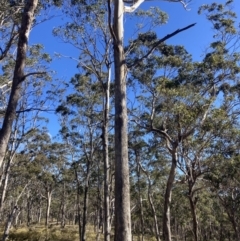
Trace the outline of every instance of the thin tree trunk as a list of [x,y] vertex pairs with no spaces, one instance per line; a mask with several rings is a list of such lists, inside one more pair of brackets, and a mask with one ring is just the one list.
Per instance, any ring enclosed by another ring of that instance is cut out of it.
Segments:
[[87,175],[85,185],[84,196],[83,209],[83,213],[82,230],[82,241],[86,241],[86,228],[87,222],[88,208],[89,192],[89,184],[90,174],[90,170],[88,169],[90,169],[89,165],[91,164],[88,164],[87,171]]
[[37,221],[39,225],[41,223],[42,209],[40,205],[39,206],[39,207],[37,215]]
[[140,155],[138,151],[136,150],[135,149],[135,153],[137,165],[137,176],[138,180],[137,185],[138,189],[138,193],[140,213],[140,222],[141,226],[140,229],[141,241],[144,241],[144,222],[143,215],[142,198],[141,192],[140,177],[141,175],[140,170],[141,166],[140,165]]
[[31,196],[30,198],[28,193],[27,202],[27,226],[31,226],[30,225],[32,221],[32,203]]
[[19,210],[14,216],[14,227],[17,228],[19,220],[19,217],[21,213],[21,210]]
[[131,222],[130,205],[129,182],[128,150],[128,143],[127,126],[128,122],[127,113],[127,107],[126,86],[127,68],[125,62],[124,50],[123,41],[123,24],[124,8],[124,4],[122,0],[114,0],[114,14],[113,25],[114,51],[115,82],[115,241],[131,241]]
[[151,181],[150,177],[147,172],[142,166],[139,160],[138,164],[141,169],[146,175],[148,179],[148,200],[150,204],[152,211],[152,212],[154,219],[154,226],[156,239],[157,241],[161,241],[160,234],[158,226],[158,222],[155,208],[152,198],[151,189]]
[[9,215],[8,219],[5,226],[4,232],[2,237],[2,241],[4,241],[8,239],[9,234],[12,224],[14,217],[18,209],[18,202],[21,197],[23,194],[25,190],[28,185],[29,184],[26,184],[19,195],[18,196],[15,201],[14,207],[13,208],[10,214]]
[[82,235],[82,229],[81,218],[81,214],[80,199],[80,186],[78,182],[77,199],[77,219],[79,234],[79,241],[81,241]]
[[36,220],[39,225],[41,223],[42,211],[42,206],[41,208],[42,200],[40,196],[39,197],[37,205],[37,211],[36,216],[37,214],[37,220]]
[[63,188],[63,195],[62,199],[61,212],[61,228],[64,228],[65,226],[65,213],[66,209],[65,200],[65,183],[64,181]]
[[14,74],[12,84],[11,91],[6,111],[4,118],[2,127],[0,130],[0,169],[2,166],[3,162],[7,148],[12,129],[12,126],[15,118],[17,105],[20,98],[21,88],[21,84],[25,77],[24,72],[25,65],[26,59],[27,48],[29,35],[34,18],[34,13],[38,4],[38,0],[30,0],[26,1],[24,11],[22,16],[21,27],[19,31],[19,36],[17,50],[17,56],[15,64]]
[[171,199],[173,183],[174,183],[176,169],[177,163],[177,152],[175,148],[172,151],[172,160],[171,167],[167,183],[164,200],[164,204],[163,223],[163,240],[166,241],[172,241],[171,232],[171,228],[170,217],[171,219],[170,211]]
[[148,198],[152,211],[154,219],[154,223],[155,233],[156,239],[157,241],[161,241],[160,236],[158,225],[158,222],[155,208],[152,198],[152,193],[151,195],[150,190],[148,190]]
[[[0,196],[0,218],[3,210],[4,204],[4,203],[7,191],[9,178],[11,166],[13,162],[16,152],[17,151],[10,150],[11,155],[8,157],[7,162],[8,163],[4,163],[3,168],[3,174],[1,175],[0,186],[1,193]],[[15,142],[12,143],[12,148],[14,148],[14,144]],[[16,125],[15,127],[15,138],[16,136]]]
[[191,193],[189,196],[189,198],[190,206],[192,215],[192,219],[193,223],[192,222],[193,227],[194,239],[194,241],[198,241],[198,224],[196,212],[196,203],[194,203],[193,197]]
[[45,226],[48,227],[49,222],[49,218],[51,203],[52,191],[48,191],[47,194],[47,202],[46,213],[45,222]]
[[15,213],[17,212],[18,208],[19,207],[15,206],[14,207],[12,210],[12,211],[9,215],[5,228],[2,239],[2,241],[4,241],[8,239],[9,233],[11,228]]
[[109,118],[109,114],[110,90],[110,86],[111,70],[109,65],[108,68],[108,79],[106,85],[105,96],[104,111],[104,115],[103,136],[103,148],[104,168],[104,241],[110,241],[110,231],[111,233],[110,226],[110,201],[109,197],[110,189],[109,187],[110,183],[110,172],[109,157],[108,142],[108,138]]
[[3,182],[2,186],[2,190],[0,191],[2,191],[0,199],[0,215],[2,214],[4,202],[7,191],[8,182],[9,178],[10,166],[11,160],[9,159],[6,167],[5,174],[3,174],[4,176],[4,178],[2,182]]

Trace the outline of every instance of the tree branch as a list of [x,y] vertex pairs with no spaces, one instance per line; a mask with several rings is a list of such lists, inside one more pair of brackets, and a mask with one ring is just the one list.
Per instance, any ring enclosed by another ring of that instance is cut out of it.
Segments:
[[178,34],[179,33],[184,31],[196,25],[196,23],[192,23],[194,24],[191,24],[183,28],[177,30],[172,33],[167,35],[161,39],[154,43],[150,50],[143,56],[142,57],[135,60],[133,64],[127,65],[128,68],[131,68],[135,66],[140,62],[147,58],[148,58],[148,57],[155,49],[157,47],[162,43],[172,37]]
[[112,16],[111,11],[111,0],[108,0],[108,25],[110,32],[111,35],[115,43],[116,40],[116,37],[112,27],[111,20]]
[[17,113],[21,113],[33,111],[38,111],[53,112],[57,110],[53,109],[52,110],[50,109],[33,108],[27,108],[29,109],[19,110],[15,112]]
[[124,6],[124,11],[127,12],[133,12],[146,0],[140,0],[138,1],[134,4],[131,6]]
[[21,80],[22,83],[27,77],[34,75],[45,75],[48,73],[46,72],[31,72],[33,73],[29,73],[23,76]]

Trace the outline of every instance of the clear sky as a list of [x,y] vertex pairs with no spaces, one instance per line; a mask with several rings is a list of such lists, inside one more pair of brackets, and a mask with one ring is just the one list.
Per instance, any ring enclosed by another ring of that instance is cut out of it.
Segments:
[[[186,11],[180,3],[170,3],[166,1],[147,1],[141,5],[141,9],[148,9],[152,6],[157,6],[169,15],[169,19],[167,24],[158,28],[157,31],[159,37],[163,37],[167,34],[171,33],[178,29],[193,23],[197,23],[194,27],[179,34],[168,40],[167,43],[172,44],[184,45],[188,52],[192,54],[195,60],[201,59],[201,56],[208,45],[212,40],[213,33],[211,30],[211,24],[206,19],[204,15],[198,15],[197,11],[200,6],[204,4],[209,4],[215,1],[210,0],[192,0],[188,7],[191,10]],[[52,31],[54,27],[61,26],[64,22],[63,17],[58,13],[51,13],[57,16],[35,27],[31,33],[30,38],[30,44],[40,43],[45,46],[45,51],[54,57],[54,53],[60,53],[67,56],[78,58],[78,51],[72,46],[64,43],[52,36]],[[76,73],[78,72],[76,67],[77,63],[66,58],[58,59],[53,57],[53,61],[50,67],[52,70],[56,71],[56,78],[68,80]],[[47,116],[50,120],[48,128],[52,135],[56,135],[59,128],[55,114],[48,114]],[[125,25],[125,35],[131,35],[131,32],[134,28],[134,24],[130,19],[126,18]],[[239,20],[240,14],[239,0],[235,0],[234,6],[234,10],[237,14]],[[216,3],[224,3],[224,0],[217,0]]]

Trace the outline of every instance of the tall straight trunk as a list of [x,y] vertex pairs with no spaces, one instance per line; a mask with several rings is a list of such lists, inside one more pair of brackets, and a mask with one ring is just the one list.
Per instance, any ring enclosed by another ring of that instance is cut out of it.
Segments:
[[150,204],[152,211],[153,216],[154,218],[154,222],[155,236],[157,241],[161,241],[160,234],[158,226],[159,226],[158,223],[156,211],[152,198],[151,189],[151,179],[147,172],[144,169],[140,163],[139,161],[138,164],[138,165],[141,169],[146,175],[148,179],[148,200]]
[[41,222],[42,213],[42,209],[41,205],[38,206],[37,217],[37,223],[40,224]]
[[0,169],[2,166],[3,162],[7,148],[12,129],[12,126],[15,118],[17,105],[20,98],[21,90],[21,84],[25,76],[24,71],[26,59],[27,48],[29,35],[32,25],[34,18],[34,13],[38,4],[38,0],[26,0],[24,11],[22,17],[21,26],[19,32],[17,51],[17,55],[16,59],[14,72],[12,84],[11,91],[6,111],[4,118],[2,127],[0,130]]
[[110,168],[109,161],[108,138],[109,118],[110,87],[110,83],[111,73],[110,67],[108,67],[108,80],[107,80],[105,93],[104,100],[105,98],[104,105],[104,114],[103,135],[103,148],[104,168],[104,241],[110,241],[110,234],[111,230],[110,223],[110,200],[109,196],[110,190]]
[[47,194],[47,204],[46,211],[45,222],[45,226],[48,227],[49,221],[49,217],[51,204],[52,192],[53,191],[48,191]]
[[122,0],[114,0],[114,16],[113,20],[114,54],[115,82],[115,241],[131,241],[131,222],[130,205],[129,182],[128,150],[128,143],[127,126],[128,122],[127,113],[126,81],[127,73],[127,68],[125,62],[124,50],[123,41],[123,27],[124,5]]
[[32,222],[32,201],[30,196],[29,195],[28,193],[27,202],[27,226],[31,226],[30,225]]
[[63,193],[61,207],[61,228],[64,228],[65,226],[65,213],[66,209],[65,198],[65,188],[66,190],[65,185],[65,181],[63,184]]
[[[138,195],[139,201],[138,199],[140,211],[140,224],[141,224],[139,236],[139,240],[144,241],[144,227],[143,210],[142,201],[141,188],[140,179],[141,175],[140,168],[141,168],[139,162],[140,164],[140,155],[138,151],[136,150],[135,149],[135,153],[137,165],[137,183],[138,191]],[[140,237],[141,234],[141,239]]]
[[[5,161],[2,167],[2,173],[0,183],[0,219],[3,211],[4,203],[7,191],[9,178],[10,174],[10,170],[13,163],[13,161],[15,157],[16,152],[15,141],[13,141],[9,152],[11,153],[9,157],[8,156],[6,163]],[[15,134],[14,138],[16,138],[17,129],[17,125],[15,125]]]
[[0,200],[0,216],[2,216],[3,207],[5,198],[6,197],[8,182],[9,178],[10,170],[11,159],[9,159],[5,170],[4,177],[2,181],[2,185]]
[[171,232],[171,226],[170,217],[171,219],[170,211],[171,199],[173,183],[174,183],[175,175],[177,164],[177,152],[176,148],[173,148],[172,153],[172,160],[171,167],[169,175],[165,192],[164,203],[163,222],[163,240],[166,241],[172,241]]
[[88,208],[89,192],[89,184],[90,174],[90,170],[88,169],[90,169],[89,165],[91,164],[88,164],[86,182],[84,192],[83,210],[83,214],[82,229],[82,237],[81,241],[86,241],[86,229],[88,214]]
[[37,199],[37,206],[36,204],[37,210],[35,210],[35,211],[36,221],[35,219],[36,223],[40,224],[41,223],[42,211],[42,198],[39,196]]
[[[77,221],[78,225],[79,237],[79,241],[81,241],[82,235],[82,228],[81,217],[81,213],[80,198],[80,185],[78,182],[77,193]],[[76,219],[75,222],[76,224]]]
[[160,236],[159,228],[158,227],[158,223],[156,211],[152,198],[152,194],[150,192],[150,186],[149,184],[148,193],[148,198],[152,211],[154,219],[154,223],[155,235],[157,241],[161,241]]
[[189,200],[192,216],[193,233],[194,235],[194,241],[198,241],[198,224],[196,212],[196,204],[193,199],[192,193],[190,193],[189,196]]

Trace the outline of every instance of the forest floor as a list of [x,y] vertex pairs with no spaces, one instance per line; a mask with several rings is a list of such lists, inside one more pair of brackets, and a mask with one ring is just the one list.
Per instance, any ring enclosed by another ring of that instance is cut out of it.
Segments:
[[[29,227],[24,226],[20,226],[16,228],[12,228],[9,235],[9,241],[79,241],[78,225],[67,225],[63,228],[60,227],[60,225],[56,225],[50,224],[48,229],[46,229],[44,225],[33,225]],[[103,234],[99,232],[99,239],[97,239],[97,234],[94,230],[93,226],[88,226],[88,227],[86,235],[86,240],[89,241],[104,241]],[[2,228],[0,231],[0,237],[2,236],[3,230]],[[137,237],[133,237],[133,241],[138,241]],[[150,238],[149,238],[148,241],[155,240]],[[113,241],[113,236],[112,239]]]

